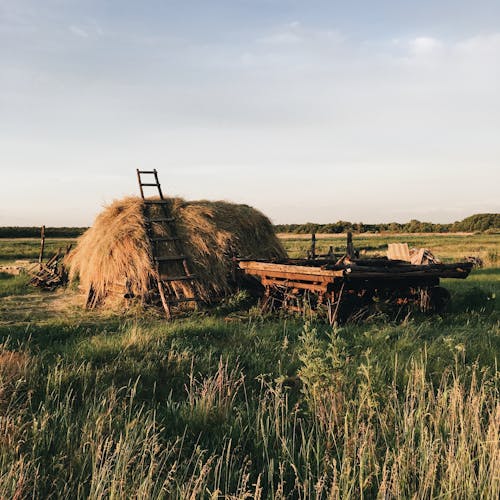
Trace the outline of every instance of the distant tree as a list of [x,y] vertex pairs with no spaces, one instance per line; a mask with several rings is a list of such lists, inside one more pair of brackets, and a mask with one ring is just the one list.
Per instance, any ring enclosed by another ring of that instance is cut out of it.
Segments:
[[[25,227],[11,226],[0,227],[0,238],[35,238],[39,237],[41,228],[38,226]],[[88,228],[82,227],[45,227],[45,234],[47,238],[75,238],[81,235]]]
[[[313,233],[311,232],[334,234],[350,231],[362,233],[367,231],[374,232],[387,231],[395,233],[400,232],[408,232],[412,233],[421,232],[441,232],[458,231],[471,232],[494,231],[500,230],[500,214],[477,214],[466,218],[462,221],[458,221],[452,224],[435,224],[428,222],[424,222],[414,219],[407,223],[403,224],[395,222],[375,224],[353,223],[341,220],[333,223],[323,224],[318,224],[310,222],[303,224],[281,224],[275,226],[277,232],[286,232],[304,234]],[[16,228],[30,231],[30,235],[34,235],[39,234],[39,228]],[[83,228],[54,228],[62,230],[79,230]]]
[[459,222],[455,222],[452,227],[453,231],[459,231],[470,232],[492,230],[500,230],[500,214],[475,214],[477,215],[470,216]]

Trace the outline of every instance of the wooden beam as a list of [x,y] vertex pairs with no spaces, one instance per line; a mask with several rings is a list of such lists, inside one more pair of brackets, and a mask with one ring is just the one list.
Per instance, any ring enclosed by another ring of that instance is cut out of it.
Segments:
[[327,288],[329,283],[320,284],[299,282],[290,280],[281,280],[271,279],[264,277],[261,282],[265,286],[276,286],[274,285],[289,287],[298,288],[304,290],[308,290],[317,292],[322,293],[327,293]]
[[307,276],[320,276],[326,278],[342,277],[344,270],[329,270],[318,267],[305,266],[267,263],[252,261],[239,261],[239,268],[251,271],[269,271],[274,273],[279,272],[286,273],[299,274]]

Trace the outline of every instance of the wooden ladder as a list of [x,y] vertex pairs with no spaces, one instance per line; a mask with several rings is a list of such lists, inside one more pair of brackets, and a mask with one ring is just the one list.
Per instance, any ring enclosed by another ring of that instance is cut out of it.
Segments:
[[[172,317],[171,306],[183,303],[193,303],[196,307],[199,301],[195,284],[196,276],[190,272],[187,255],[183,255],[181,242],[176,230],[175,219],[168,211],[169,201],[164,199],[158,177],[157,170],[137,170],[137,175],[140,191],[144,204],[144,213],[146,225],[146,230],[151,246],[158,290],[164,310],[168,319]],[[189,296],[180,295],[176,287],[171,285],[177,282],[186,282],[190,288]],[[157,188],[159,199],[146,199],[144,193],[144,187]],[[173,276],[164,268],[175,263],[181,263],[182,271]],[[169,229],[169,236],[159,236],[155,234],[156,224],[161,224]],[[154,206],[160,207],[162,214],[158,216],[151,216],[151,208]],[[154,176],[154,181],[143,182],[142,175]],[[173,247],[175,253],[168,255]]]

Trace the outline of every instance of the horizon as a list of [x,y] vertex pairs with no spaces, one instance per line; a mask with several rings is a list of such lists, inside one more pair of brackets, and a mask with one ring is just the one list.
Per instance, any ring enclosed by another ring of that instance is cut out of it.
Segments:
[[103,206],[124,196],[140,194],[134,169],[157,169],[165,195],[194,199],[219,199],[255,206],[277,224],[328,223],[341,220],[369,224],[416,220],[446,225],[475,214],[500,212],[499,196],[500,120],[500,3],[493,1],[427,0],[410,5],[395,0],[342,2],[283,0],[161,2],[49,0],[42,5],[34,0],[0,1],[0,85],[1,139],[0,226],[90,227]]
[[[405,221],[398,221],[394,220],[373,222],[346,220],[340,220],[324,222],[309,221],[301,222],[273,223],[274,226],[281,226],[294,225],[301,226],[309,224],[318,225],[324,225],[341,223],[360,224],[369,226],[386,225],[392,224],[405,225],[415,221],[423,224],[442,225],[450,225],[461,222],[466,219],[473,217],[485,215],[500,215],[496,213],[479,213],[475,214],[472,214],[461,219],[447,223],[443,223],[426,220],[413,219]],[[18,226],[0,225],[0,229],[3,228],[13,227],[20,228],[37,228],[43,226],[47,229],[57,229],[61,228],[76,229],[86,229],[92,226],[94,222],[90,225],[86,226],[53,226],[44,224],[40,225],[30,225]],[[330,233],[334,235],[338,233]]]

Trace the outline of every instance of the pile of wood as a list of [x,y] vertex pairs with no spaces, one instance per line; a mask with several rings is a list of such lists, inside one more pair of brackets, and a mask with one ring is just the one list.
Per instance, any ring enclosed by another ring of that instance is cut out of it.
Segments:
[[418,264],[408,263],[404,261],[381,258],[376,258],[372,259],[357,259],[350,262],[344,262],[344,276],[351,278],[359,278],[363,279],[382,278],[386,280],[406,278],[454,278],[463,279],[467,277],[471,270],[472,264],[467,262],[447,264],[439,263],[432,263]]
[[430,250],[426,248],[409,248],[408,243],[390,243],[388,246],[387,258],[391,260],[405,261],[415,265],[424,265],[439,264],[442,262],[437,258],[436,258]]
[[480,257],[476,256],[467,256],[463,259],[467,262],[469,262],[473,264],[473,267],[480,268],[482,268],[484,264],[483,260]]
[[32,277],[30,281],[31,285],[50,291],[54,291],[58,287],[66,285],[68,281],[68,273],[63,262],[65,257],[71,249],[72,245],[68,245],[65,249],[60,248],[46,263],[41,262],[35,267],[28,271]]
[[440,264],[441,262],[429,249],[425,248],[410,248],[410,258],[411,256],[410,262],[415,265],[423,265]]

